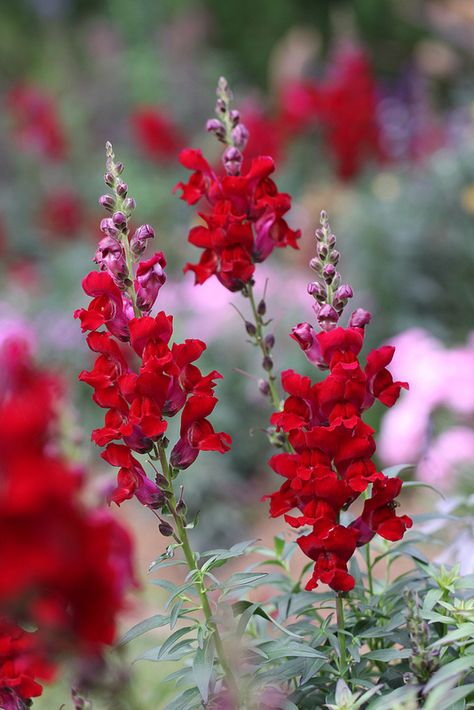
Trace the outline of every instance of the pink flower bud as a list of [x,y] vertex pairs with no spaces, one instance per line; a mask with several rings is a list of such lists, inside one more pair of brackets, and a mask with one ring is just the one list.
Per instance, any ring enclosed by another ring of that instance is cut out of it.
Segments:
[[99,199],[99,204],[103,207],[108,211],[112,212],[114,210],[115,206],[115,201],[113,197],[109,195],[102,195]]
[[112,219],[113,218],[103,218],[100,223],[100,230],[107,236],[112,238],[117,239],[119,235],[119,231],[116,227]]
[[[339,319],[339,315],[334,307],[328,304],[326,304],[319,307],[315,305],[314,309],[316,313],[319,324],[323,331],[328,331],[333,329],[336,325]],[[318,309],[316,312],[316,307]]]
[[121,229],[126,226],[127,221],[127,217],[126,216],[123,212],[119,211],[118,211],[113,214],[112,219],[112,220],[114,224],[117,228]]
[[137,256],[141,256],[146,248],[146,241],[149,239],[154,238],[155,234],[154,230],[152,226],[148,224],[145,224],[138,227],[132,236],[130,240],[130,246],[133,254]]
[[294,327],[290,335],[299,345],[310,362],[318,366],[324,365],[319,344],[316,332],[312,326],[308,322],[303,322]]
[[353,295],[353,291],[350,285],[346,284],[343,284],[336,289],[335,298],[336,299],[343,301],[350,299]]
[[138,268],[136,276],[135,285],[137,296],[137,305],[142,311],[149,312],[155,303],[159,291],[166,280],[166,275],[164,269],[166,265],[166,261],[162,252],[157,252],[148,260],[141,263]]
[[125,282],[129,275],[122,247],[113,237],[105,236],[99,243],[95,256],[93,260],[99,265],[101,270],[107,271],[119,287],[123,287]]
[[249,132],[247,128],[242,124],[238,124],[231,132],[232,139],[236,148],[240,150],[244,150],[248,141],[249,136]]
[[365,328],[365,327],[370,321],[372,317],[371,313],[361,308],[357,308],[352,314],[349,323],[349,327]]
[[225,168],[228,175],[234,176],[239,175],[243,159],[242,153],[237,148],[230,146],[232,147],[227,148],[223,156],[223,163]]

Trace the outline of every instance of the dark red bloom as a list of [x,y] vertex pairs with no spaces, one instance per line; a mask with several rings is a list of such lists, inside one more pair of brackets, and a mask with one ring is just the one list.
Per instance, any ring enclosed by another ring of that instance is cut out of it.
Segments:
[[8,95],[7,102],[8,108],[13,121],[13,129],[15,137],[20,147],[24,150],[31,150],[47,160],[56,161],[62,160],[66,157],[67,145],[65,136],[56,105],[53,100],[36,87],[25,85],[20,85],[13,88]]
[[110,332],[120,340],[129,340],[128,320],[124,311],[124,304],[121,291],[115,283],[110,275],[104,272],[90,272],[83,280],[82,285],[86,294],[93,297],[87,309],[80,308],[74,312],[74,317],[80,319],[82,332],[94,331],[105,325]]
[[65,189],[61,189],[46,195],[42,203],[39,218],[39,222],[47,237],[58,240],[68,240],[72,239],[77,235],[84,223],[84,211],[79,197],[75,192]]
[[192,228],[189,234],[189,242],[205,250],[198,264],[186,264],[184,271],[194,271],[196,284],[202,284],[214,274],[229,291],[240,291],[252,277],[256,263],[264,261],[276,247],[290,246],[296,249],[300,233],[290,228],[284,218],[291,206],[291,199],[288,194],[279,192],[270,176],[275,170],[274,160],[268,156],[259,156],[252,160],[248,171],[244,174],[217,176],[199,150],[185,149],[180,156],[181,165],[193,171],[188,183],[179,182],[175,189],[181,189],[181,198],[192,205],[204,198],[210,211],[199,214],[205,224]]
[[[124,594],[133,582],[131,563],[131,542],[127,532],[106,512],[86,508],[78,498],[84,477],[62,457],[54,433],[57,429],[58,402],[62,387],[55,376],[36,368],[24,343],[15,341],[4,344],[1,360],[7,376],[0,380],[0,525],[0,609],[10,620],[37,626],[35,637],[48,658],[55,658],[58,653],[95,655],[114,639],[117,613],[125,606]],[[0,668],[2,653],[0,640]]]
[[140,106],[134,110],[130,117],[132,132],[144,156],[151,160],[158,162],[164,162],[172,160],[176,157],[183,142],[181,131],[177,127],[161,108],[153,106]]
[[[393,355],[393,349],[382,348],[369,354],[365,371],[360,367],[358,356],[363,344],[364,330],[357,327],[339,328],[324,332],[310,334],[318,365],[323,365],[331,370],[325,380],[312,384],[310,377],[303,377],[290,370],[282,373],[282,384],[287,396],[282,411],[274,413],[271,418],[272,424],[286,433],[293,452],[276,455],[269,461],[273,470],[286,479],[279,491],[270,495],[270,514],[274,517],[284,514],[287,522],[293,527],[312,526],[312,533],[297,540],[303,551],[315,561],[314,573],[306,588],[313,589],[320,580],[338,591],[347,591],[354,586],[354,581],[347,571],[347,563],[357,546],[367,543],[376,533],[390,540],[400,539],[412,521],[406,516],[397,517],[395,499],[403,485],[400,479],[389,479],[379,472],[371,459],[375,451],[373,431],[362,419],[363,412],[378,398],[388,406],[392,406],[405,383],[394,383],[386,367]],[[372,484],[371,497],[366,500],[361,516],[348,527],[340,525],[340,513],[348,507]],[[305,351],[306,339],[297,337],[297,341]]]
[[0,706],[5,710],[18,710],[22,708],[26,708],[30,700],[41,695],[43,690],[38,680],[51,680],[54,675],[54,666],[44,658],[38,643],[38,634],[25,631],[5,617],[0,617]]

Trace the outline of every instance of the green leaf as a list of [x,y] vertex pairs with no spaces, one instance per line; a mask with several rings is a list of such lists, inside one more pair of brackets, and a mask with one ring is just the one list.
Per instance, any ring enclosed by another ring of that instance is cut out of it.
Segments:
[[417,694],[418,686],[403,686],[388,694],[373,700],[368,707],[367,710],[390,710],[397,707],[397,704],[403,702],[410,702],[414,704],[414,707],[418,707],[417,698]]
[[460,579],[456,580],[454,585],[456,589],[474,589],[474,574],[470,574],[460,578]]
[[138,623],[132,627],[126,632],[123,635],[117,642],[117,647],[120,647],[128,643],[143,634],[151,630],[167,625],[169,622],[169,617],[163,615],[157,614]]
[[394,477],[399,477],[402,473],[407,472],[414,473],[415,469],[414,464],[400,464],[388,467],[382,470],[382,473],[389,478]]
[[291,641],[285,645],[278,641],[268,641],[270,642],[265,642],[258,647],[265,655],[268,661],[272,661],[281,658],[303,657],[306,658],[325,658],[324,654],[309,646],[304,644],[299,644]]
[[171,655],[172,655],[173,649],[177,647],[177,642],[196,628],[195,626],[189,626],[179,629],[170,635],[161,646],[156,647],[147,652],[139,658],[146,658],[149,660],[163,660]]
[[459,627],[448,633],[440,639],[430,645],[430,648],[433,648],[452,643],[458,641],[462,639],[470,638],[474,641],[474,623],[468,622],[460,625]]
[[361,656],[361,660],[365,660],[367,659],[386,662],[403,659],[411,657],[412,653],[411,649],[380,649],[378,650],[371,651]]
[[365,631],[358,632],[357,635],[362,638],[380,638],[387,635],[390,632],[399,627],[406,622],[405,617],[402,613],[399,613],[394,616],[390,622],[384,625],[380,626],[375,626]]
[[184,605],[184,600],[180,599],[174,604],[171,610],[169,620],[171,631],[175,627],[177,620]]
[[423,602],[422,613],[432,612],[431,611],[435,605],[441,598],[443,595],[443,590],[439,589],[430,589],[426,594]]
[[200,694],[198,688],[189,688],[177,697],[170,703],[166,705],[165,710],[197,710],[195,709],[203,704],[200,701]]
[[472,656],[463,656],[441,667],[430,679],[426,685],[424,692],[427,693],[433,688],[442,683],[473,668],[473,660]]
[[165,609],[169,608],[169,607],[176,597],[177,597],[192,589],[195,589],[195,582],[190,582],[180,586],[176,588],[167,601],[165,605]]
[[[467,695],[474,692],[474,683],[469,684],[465,684],[460,687],[454,688],[452,680],[451,681],[437,687],[430,693],[424,705],[424,710],[454,710],[456,703],[466,698]],[[463,703],[460,707],[464,707]]]
[[433,485],[420,481],[407,481],[403,483],[403,489],[412,488],[419,488],[421,487],[430,489],[438,495],[445,501],[446,499],[443,493]]
[[276,626],[281,631],[289,636],[296,638],[302,638],[301,636],[290,631],[280,624],[257,603],[253,603],[249,601],[243,600],[232,604],[232,608],[234,616],[242,615],[239,621],[239,634],[242,635],[252,615],[257,615],[264,618]]
[[212,636],[209,636],[205,639],[203,647],[196,650],[193,663],[193,677],[198,688],[204,704],[207,703],[209,695],[209,687],[213,671],[214,657],[214,645]]

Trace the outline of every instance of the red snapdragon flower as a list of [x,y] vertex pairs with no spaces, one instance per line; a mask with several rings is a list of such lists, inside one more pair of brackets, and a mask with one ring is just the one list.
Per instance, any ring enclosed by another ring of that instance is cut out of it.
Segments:
[[197,264],[186,264],[184,271],[194,271],[196,284],[202,284],[214,274],[229,291],[242,290],[252,279],[256,263],[263,262],[277,246],[281,248],[288,246],[297,249],[300,231],[291,229],[284,218],[291,206],[291,196],[280,192],[270,176],[275,170],[274,160],[268,155],[257,154],[252,159],[247,170],[242,172],[246,145],[249,140],[249,129],[240,122],[240,112],[230,110],[230,91],[225,80],[220,79],[218,89],[217,114],[220,118],[208,120],[207,129],[228,146],[223,155],[223,162],[226,173],[223,177],[217,174],[199,150],[185,149],[180,154],[180,163],[192,172],[187,183],[179,182],[174,189],[181,190],[181,198],[192,206],[204,199],[207,205],[206,211],[198,213],[204,223],[191,229],[188,238],[189,242],[204,250]]
[[25,631],[5,617],[0,617],[0,706],[5,710],[17,710],[28,706],[31,699],[41,695],[43,690],[38,680],[51,680],[54,675],[54,668],[44,657],[38,642],[38,634]]
[[[93,297],[87,308],[78,309],[74,316],[80,320],[83,332],[88,332],[87,341],[90,348],[97,356],[92,370],[80,372],[79,379],[94,388],[93,400],[106,412],[103,426],[92,432],[92,440],[101,447],[107,447],[101,456],[110,464],[119,468],[116,488],[109,498],[118,505],[134,496],[144,505],[159,509],[164,504],[164,496],[156,483],[150,479],[134,454],[154,452],[163,442],[168,426],[168,419],[181,413],[180,437],[171,452],[171,464],[177,468],[187,468],[203,450],[225,452],[230,448],[231,438],[223,432],[216,433],[208,419],[217,402],[214,393],[216,380],[222,376],[216,371],[205,374],[194,364],[206,348],[205,342],[191,338],[180,344],[172,343],[173,318],[161,311],[154,317],[150,315],[160,290],[166,280],[166,261],[162,252],[157,252],[150,259],[141,260],[148,240],[155,235],[150,225],[141,225],[131,236],[128,225],[131,201],[123,198],[129,188],[117,178],[123,168],[109,156],[106,183],[115,186],[114,197],[106,195],[100,201],[113,215],[101,221],[101,229],[105,236],[100,242],[95,259],[103,271],[89,273],[82,282],[85,293]],[[120,269],[113,269],[108,256],[110,252],[121,259]],[[133,274],[128,270],[133,262]]]
[[[386,367],[393,355],[393,349],[381,348],[368,354],[365,370],[361,368],[358,357],[363,344],[364,328],[340,327],[314,335],[315,363],[330,370],[326,379],[316,384],[292,371],[282,372],[282,384],[287,396],[282,411],[274,413],[271,418],[272,424],[287,434],[292,451],[274,456],[269,462],[273,470],[286,479],[279,491],[270,495],[270,515],[274,517],[284,514],[287,522],[293,527],[311,526],[311,532],[297,540],[303,552],[315,561],[314,571],[306,589],[314,589],[320,580],[338,591],[349,591],[355,582],[347,570],[347,563],[357,546],[365,544],[376,534],[390,540],[399,540],[412,522],[408,516],[396,516],[396,500],[403,482],[397,478],[388,478],[378,471],[371,458],[375,451],[373,431],[362,419],[362,414],[377,398],[388,407],[393,405],[406,382],[394,382]],[[348,528],[339,523],[340,512],[345,510],[372,484],[372,495],[366,500],[361,514]],[[295,337],[305,351],[305,342]],[[298,511],[298,515],[289,514],[294,510]]]
[[13,121],[13,129],[15,137],[20,147],[24,150],[32,150],[44,158],[53,162],[64,160],[67,153],[67,143],[63,127],[55,104],[50,97],[43,93],[36,86],[20,85],[11,89],[7,99],[7,105]]
[[175,159],[183,142],[183,138],[181,132],[163,110],[154,106],[139,106],[133,112],[130,117],[132,132],[144,156],[151,160],[158,162],[164,162]]
[[[84,479],[81,471],[68,465],[53,434],[57,427],[58,402],[61,396],[61,384],[55,376],[36,367],[26,345],[19,340],[9,340],[2,345],[1,362],[8,375],[0,380],[0,527],[0,613],[11,621],[32,624],[38,628],[35,638],[44,655],[54,663],[58,654],[95,655],[114,640],[117,613],[125,606],[125,593],[134,582],[131,564],[131,543],[128,533],[106,512],[87,508],[78,500]],[[0,668],[3,644],[0,639]]]
[[317,81],[301,81],[285,86],[280,95],[280,122],[285,133],[292,135],[313,128],[320,128],[324,137],[323,146],[333,155],[338,176],[347,180],[358,174],[367,159],[382,159],[380,132],[377,120],[377,93],[375,80],[369,59],[363,51],[355,49],[343,49],[334,56],[325,78]]

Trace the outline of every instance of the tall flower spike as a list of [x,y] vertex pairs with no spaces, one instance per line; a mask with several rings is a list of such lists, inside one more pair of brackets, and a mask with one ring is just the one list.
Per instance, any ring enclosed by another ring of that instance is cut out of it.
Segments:
[[[387,406],[393,406],[402,388],[409,387],[405,382],[395,382],[387,368],[393,356],[394,348],[384,346],[368,354],[366,367],[362,369],[359,359],[369,315],[360,309],[352,315],[349,328],[335,327],[353,290],[339,283],[340,277],[335,268],[339,257],[326,213],[321,212],[321,230],[317,230],[317,255],[310,264],[321,279],[307,288],[317,302],[315,310],[321,330],[317,332],[309,323],[300,323],[291,333],[311,362],[330,373],[324,381],[315,383],[291,370],[282,373],[282,386],[287,395],[283,409],[272,414],[271,423],[288,437],[289,451],[272,457],[269,465],[286,480],[279,490],[269,496],[271,517],[285,515],[285,520],[294,528],[309,527],[310,533],[297,538],[297,542],[304,553],[315,562],[313,574],[306,587],[311,590],[323,581],[337,591],[350,591],[355,583],[346,566],[357,546],[365,545],[377,534],[388,540],[399,540],[413,523],[409,517],[396,515],[397,499],[403,483],[399,478],[387,478],[371,460],[375,450],[374,431],[362,419],[363,413],[378,399]],[[341,512],[346,511],[361,494],[370,490],[361,514],[347,526],[341,524]]]
[[272,252],[274,248],[290,246],[296,249],[300,232],[291,229],[283,217],[291,208],[291,198],[288,194],[280,193],[270,176],[275,170],[274,160],[268,156],[261,156],[253,160],[247,174],[241,174],[245,148],[248,138],[248,130],[241,121],[239,112],[231,108],[232,94],[226,80],[220,77],[217,90],[216,117],[207,122],[207,130],[212,133],[226,146],[222,158],[226,174],[223,178],[217,174],[199,150],[185,149],[180,153],[180,161],[183,166],[193,171],[188,183],[180,183],[174,188],[182,190],[181,198],[192,205],[205,198],[210,211],[200,214],[205,224],[192,228],[188,238],[191,244],[204,249],[199,264],[186,264],[184,271],[194,271],[196,284],[202,284],[214,274],[229,291],[244,290],[251,283],[256,264],[265,260]]
[[[194,364],[206,347],[201,340],[187,340],[182,344],[170,344],[172,336],[172,317],[160,312],[153,318],[150,313],[166,278],[165,271],[166,261],[162,252],[157,252],[148,259],[142,259],[148,241],[154,237],[154,230],[149,224],[141,225],[130,235],[129,220],[136,201],[128,196],[128,187],[122,180],[123,165],[116,162],[110,142],[106,147],[106,172],[104,179],[112,194],[103,195],[99,201],[111,215],[101,221],[103,235],[94,258],[101,271],[88,274],[83,282],[84,291],[93,298],[87,309],[79,309],[75,315],[80,319],[83,331],[90,331],[87,337],[88,346],[97,356],[92,370],[81,372],[79,378],[94,389],[93,400],[101,407],[107,410],[103,426],[91,432],[93,441],[105,450],[101,453],[105,461],[118,468],[117,486],[109,498],[118,505],[134,496],[144,505],[159,510],[167,501],[162,485],[149,479],[136,454],[150,453],[155,459],[166,444],[167,419],[181,413],[180,436],[171,453],[172,464],[177,469],[188,468],[202,450],[228,451],[231,438],[224,432],[216,433],[208,419],[217,402],[213,392],[220,373],[202,374]],[[138,355],[139,367],[134,369],[129,363],[135,363]]]

